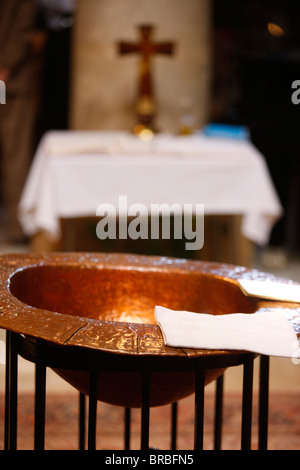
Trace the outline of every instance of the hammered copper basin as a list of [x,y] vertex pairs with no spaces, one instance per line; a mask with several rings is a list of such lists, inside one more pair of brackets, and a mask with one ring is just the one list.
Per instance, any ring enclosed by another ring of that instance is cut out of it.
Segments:
[[[246,270],[221,265],[166,258],[111,254],[47,254],[27,256],[18,255],[13,258],[5,257],[9,283],[7,291],[10,306],[17,314],[11,319],[10,328],[17,324],[16,330],[33,338],[37,337],[62,347],[90,348],[120,358],[120,371],[99,372],[98,399],[108,403],[130,407],[138,407],[141,403],[141,376],[139,372],[122,370],[124,358],[130,358],[135,361],[151,357],[162,361],[166,358],[184,357],[189,362],[189,355],[214,353],[195,350],[189,351],[165,346],[159,327],[155,324],[154,311],[155,304],[173,309],[216,314],[240,312],[249,313],[257,311],[257,303],[243,294],[239,288],[235,278],[244,274]],[[150,405],[155,406],[173,402],[194,392],[194,374],[189,371],[172,371],[155,372],[151,373]],[[89,389],[88,372],[61,369],[55,371],[79,390],[87,394]],[[206,384],[222,374],[223,369],[206,371]]]
[[161,305],[178,310],[188,310],[196,312],[220,314],[242,311],[247,312],[253,312],[253,305],[235,284],[206,273],[188,272],[156,271],[120,268],[90,268],[66,266],[37,266],[20,271],[12,277],[10,289],[14,296],[23,302],[33,307],[74,316],[117,322],[130,322],[148,324],[155,324],[154,311],[155,305]]

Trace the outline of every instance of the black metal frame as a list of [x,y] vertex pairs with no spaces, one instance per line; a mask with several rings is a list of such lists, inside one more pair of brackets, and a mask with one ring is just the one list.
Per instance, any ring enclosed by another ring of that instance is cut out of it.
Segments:
[[[7,330],[6,335],[6,381],[5,404],[5,429],[4,446],[5,450],[17,450],[17,404],[18,382],[18,355],[35,363],[35,411],[34,450],[43,450],[45,446],[46,367],[89,371],[88,424],[87,449],[96,450],[97,382],[97,373],[102,370],[120,370],[120,356],[91,349],[83,348],[58,346],[39,339],[33,339]],[[194,450],[203,450],[204,406],[204,384],[205,370],[225,368],[243,364],[243,387],[241,437],[241,450],[251,450],[253,382],[253,365],[256,354],[242,352],[225,355],[206,355],[191,358],[179,357],[129,356],[122,356],[122,370],[139,370],[142,374],[141,435],[141,450],[147,450],[149,446],[150,381],[152,372],[159,370],[187,370],[195,372],[195,409],[194,432]],[[269,356],[260,356],[258,440],[260,450],[267,450],[268,420],[269,368]],[[215,450],[221,450],[223,398],[223,375],[216,380],[214,446]],[[85,394],[79,393],[79,449],[84,451],[86,438],[85,432],[86,410]],[[171,449],[176,451],[177,441],[177,403],[173,403],[171,417]],[[130,409],[125,407],[124,420],[124,450],[130,450]]]

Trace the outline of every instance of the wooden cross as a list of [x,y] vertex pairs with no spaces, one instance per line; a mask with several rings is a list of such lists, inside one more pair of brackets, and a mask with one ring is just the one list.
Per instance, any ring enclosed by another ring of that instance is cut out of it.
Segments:
[[137,112],[139,123],[148,127],[151,127],[153,118],[155,113],[154,95],[152,79],[151,58],[155,54],[173,55],[174,45],[172,42],[160,42],[156,43],[152,41],[152,35],[154,27],[150,25],[142,25],[139,27],[141,38],[140,42],[136,43],[128,42],[123,41],[119,43],[119,53],[122,54],[138,53],[141,55],[139,75],[139,84],[138,95]]

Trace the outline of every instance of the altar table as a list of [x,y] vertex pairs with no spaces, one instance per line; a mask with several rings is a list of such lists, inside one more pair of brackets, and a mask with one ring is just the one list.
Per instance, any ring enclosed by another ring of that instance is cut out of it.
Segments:
[[190,136],[177,136],[159,133],[147,142],[126,131],[73,131],[52,131],[45,134],[39,144],[24,188],[19,207],[19,218],[25,234],[31,237],[43,230],[54,240],[61,236],[60,219],[96,216],[97,207],[103,203],[109,203],[118,208],[119,196],[127,196],[128,205],[140,202],[150,208],[151,204],[193,204],[204,204],[205,215],[242,215],[241,232],[246,238],[259,245],[267,244],[273,226],[282,214],[282,208],[263,156],[249,140],[238,140],[223,138],[215,138],[197,134]]

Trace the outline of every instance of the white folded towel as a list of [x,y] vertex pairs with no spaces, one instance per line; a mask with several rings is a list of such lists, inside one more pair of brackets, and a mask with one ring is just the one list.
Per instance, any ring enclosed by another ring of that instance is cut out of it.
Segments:
[[161,330],[165,344],[172,347],[223,350],[241,350],[271,356],[300,358],[300,351],[297,336],[293,328],[289,323],[283,311],[277,309],[259,312],[251,314],[239,313],[220,315],[205,314],[172,310],[159,306],[155,306],[155,318]]
[[272,280],[268,281],[266,280],[262,280],[240,279],[238,281],[239,285],[242,290],[246,295],[268,299],[290,302],[300,303],[300,283],[287,283]]

